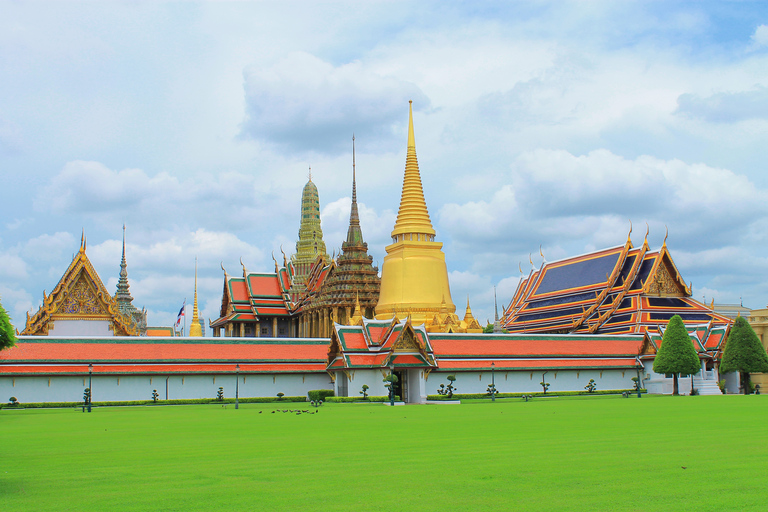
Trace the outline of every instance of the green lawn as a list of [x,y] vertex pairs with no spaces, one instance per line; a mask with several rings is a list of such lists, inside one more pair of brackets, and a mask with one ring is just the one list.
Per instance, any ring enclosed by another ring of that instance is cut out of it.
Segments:
[[668,397],[646,396],[642,398],[586,397],[488,401],[450,405],[411,405],[392,408],[381,405],[327,404],[316,414],[270,413],[277,409],[311,409],[309,404],[248,404],[235,411],[234,406],[206,405],[154,407],[97,408],[89,415],[74,409],[0,410],[0,511],[89,510],[145,511],[150,510],[317,510],[321,511],[408,510],[626,510],[649,511],[766,510],[768,499],[768,396]]

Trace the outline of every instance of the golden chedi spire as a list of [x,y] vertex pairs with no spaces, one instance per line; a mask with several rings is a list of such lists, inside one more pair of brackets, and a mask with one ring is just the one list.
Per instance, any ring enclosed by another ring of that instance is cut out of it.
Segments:
[[413,123],[412,102],[409,102],[409,122],[408,139],[405,172],[400,205],[396,222],[391,234],[393,238],[398,235],[416,233],[427,235],[428,240],[433,241],[435,233],[428,212],[425,200],[416,153]]
[[382,266],[381,291],[376,311],[376,319],[386,319],[395,316],[402,320],[410,315],[413,325],[427,324],[427,329],[432,331],[442,329],[432,321],[438,313],[449,316],[457,324],[459,320],[455,313],[456,308],[451,299],[445,256],[442,250],[442,243],[435,242],[435,231],[432,226],[425,201],[416,152],[412,108],[410,101],[409,122],[406,162],[400,205],[396,222],[392,234],[392,244],[386,247],[386,255]]
[[191,323],[189,330],[189,337],[202,337],[202,329],[199,320],[198,300],[197,293],[197,260],[196,258],[195,269],[195,281],[194,298],[193,315]]

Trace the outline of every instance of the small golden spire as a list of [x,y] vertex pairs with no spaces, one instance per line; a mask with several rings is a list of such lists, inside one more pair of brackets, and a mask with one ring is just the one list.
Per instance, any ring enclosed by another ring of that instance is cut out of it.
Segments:
[[665,224],[665,236],[663,242],[663,247],[666,247],[666,243],[668,235],[668,228]]
[[308,178],[308,182],[309,180],[311,183],[312,179],[311,166],[309,166]]
[[197,256],[195,262],[195,275],[194,296],[193,315],[191,323],[189,330],[189,337],[202,337],[202,331],[199,320],[198,300],[197,293]]
[[633,230],[633,227],[631,219],[630,220],[630,229],[628,235],[627,242],[631,244],[631,234]]

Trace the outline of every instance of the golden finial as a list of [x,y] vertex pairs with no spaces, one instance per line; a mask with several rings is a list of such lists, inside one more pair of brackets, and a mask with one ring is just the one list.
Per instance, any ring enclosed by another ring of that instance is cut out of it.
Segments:
[[630,229],[628,235],[627,242],[631,243],[631,234],[633,230],[633,227],[631,219],[629,219],[630,225]]
[[533,270],[535,270],[535,267],[532,261],[532,253],[529,253],[529,261]]
[[84,233],[84,229],[83,227],[81,237],[81,241],[80,252],[83,253],[85,252],[86,248],[86,239]]
[[647,228],[644,240],[644,244],[647,244],[647,237],[649,233],[649,225],[647,221],[646,224]]
[[284,267],[286,268],[288,267],[287,258],[285,253],[283,250],[282,243],[280,246],[280,250],[283,256],[284,262]]
[[241,255],[240,260],[240,262],[243,269],[243,274],[245,278],[246,276],[248,271],[247,270],[246,266],[245,266]]
[[523,270],[522,272],[521,262],[519,262],[519,271],[521,275],[522,277],[523,275]]
[[275,271],[277,274],[278,270],[278,265],[276,260],[274,256],[274,252],[272,251],[271,255],[275,266]]
[[714,297],[713,297],[710,305],[710,309],[714,310]]
[[226,278],[227,276],[227,272],[223,266],[223,261],[221,262],[220,263],[221,268],[225,275]]
[[309,180],[311,183],[312,179],[311,166],[309,166],[308,178],[308,182]]
[[408,137],[407,148],[415,148],[415,138],[413,125],[412,104],[412,100],[409,100],[409,126]]
[[668,235],[668,228],[665,224],[665,236],[663,242],[663,247],[666,247],[666,242]]

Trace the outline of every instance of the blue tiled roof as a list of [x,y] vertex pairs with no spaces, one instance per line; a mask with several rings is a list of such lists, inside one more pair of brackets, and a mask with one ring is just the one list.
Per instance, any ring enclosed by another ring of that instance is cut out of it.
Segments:
[[646,257],[644,261],[642,262],[636,278],[630,288],[630,290],[636,290],[640,289],[647,278],[656,260],[657,256],[653,255],[655,256]]
[[595,285],[606,282],[606,275],[612,272],[620,256],[620,250],[601,257],[579,261],[561,266],[547,269],[546,273],[536,291],[536,295],[579,287]]
[[679,307],[688,308],[693,307],[688,303],[678,298],[663,298],[649,297],[648,300],[649,305],[653,307],[658,307],[681,308]]

